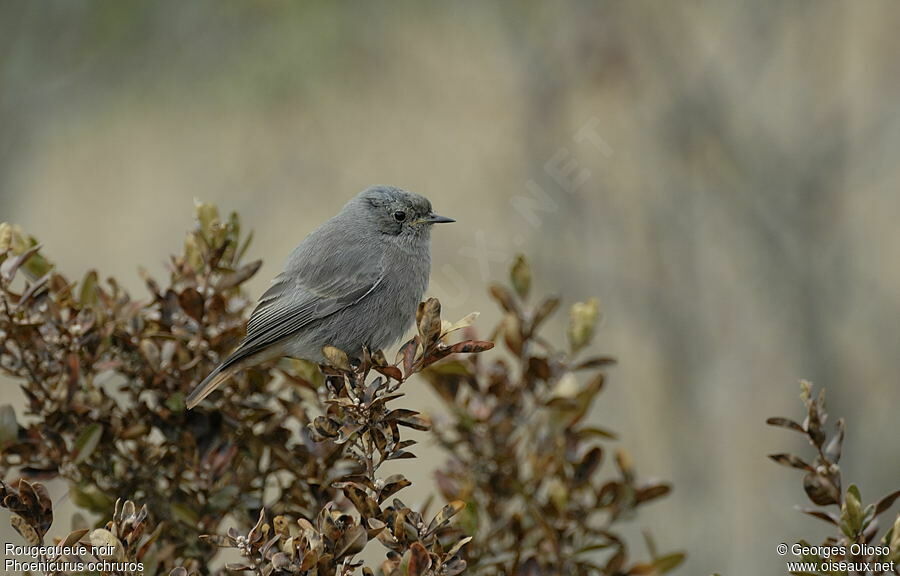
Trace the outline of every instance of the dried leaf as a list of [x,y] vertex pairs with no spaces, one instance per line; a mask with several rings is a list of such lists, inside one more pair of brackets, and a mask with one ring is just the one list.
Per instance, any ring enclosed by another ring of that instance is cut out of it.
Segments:
[[583,361],[575,365],[571,370],[576,371],[591,369],[602,368],[614,365],[618,362],[614,357],[608,356],[596,356]]
[[876,505],[874,511],[874,516],[877,516],[888,510],[899,497],[900,499],[900,488],[890,493],[879,500]]
[[589,481],[594,473],[600,465],[602,459],[603,451],[598,445],[589,450],[575,468],[573,480],[578,485]]
[[473,536],[469,536],[461,539],[457,542],[447,551],[446,556],[453,556],[457,554],[466,544],[473,540]]
[[519,316],[519,310],[512,294],[508,289],[503,286],[496,284],[494,284],[489,287],[489,292],[493,299],[499,303],[506,312],[514,315]]
[[767,456],[778,464],[803,470],[812,471],[813,467],[798,457],[787,453],[781,453],[777,454],[771,454]]
[[803,484],[804,490],[812,502],[821,506],[825,506],[838,503],[840,498],[840,493],[839,489],[829,478],[810,472],[804,476]]
[[233,272],[227,273],[220,278],[216,285],[217,291],[225,291],[241,285],[256,274],[262,265],[262,260],[256,260],[245,265]]
[[64,547],[71,547],[82,540],[82,539],[91,529],[83,528],[85,529],[81,529],[75,530],[67,535],[61,542],[60,540],[59,546]]
[[195,289],[190,287],[185,289],[178,294],[178,302],[183,311],[190,317],[199,323],[203,321],[205,302],[203,296]]
[[390,365],[386,366],[379,366],[375,365],[375,370],[380,373],[387,377],[399,382],[403,380],[403,375],[399,368]]
[[22,537],[30,546],[37,546],[43,543],[42,535],[20,515],[15,513],[10,513],[10,524]]
[[424,347],[427,349],[438,342],[441,336],[441,321],[440,317],[441,309],[440,302],[435,298],[430,298],[419,304],[417,312],[417,322],[418,332]]
[[445,326],[442,323],[442,337],[445,337],[451,333],[472,326],[481,313],[477,312],[472,312],[456,322]]
[[101,550],[96,552],[98,556],[106,560],[123,560],[125,553],[123,545],[110,531],[103,528],[97,528],[90,532],[88,537],[93,547]]
[[366,529],[359,525],[354,525],[345,532],[335,546],[335,557],[339,559],[346,556],[352,556],[363,550],[368,540]]
[[798,423],[794,421],[787,418],[777,417],[767,418],[766,422],[768,425],[786,428],[800,432],[805,434],[805,431],[802,426]]
[[835,526],[839,526],[839,518],[835,515],[830,512],[822,510],[816,509],[810,509],[802,508],[799,510],[805,514],[821,519],[826,522]]
[[556,310],[560,303],[560,299],[555,297],[544,299],[533,314],[529,329],[530,334],[534,334],[541,324],[542,325]]
[[432,533],[436,530],[444,525],[454,516],[466,507],[466,503],[460,500],[456,500],[449,503],[441,509],[428,526],[427,533]]
[[836,424],[837,432],[828,443],[825,449],[825,454],[832,462],[837,463],[840,461],[845,431],[845,427],[844,418],[839,418]]
[[618,435],[614,432],[601,427],[587,427],[578,429],[578,434],[583,437],[590,437],[595,436],[613,440],[618,439]]
[[487,341],[468,340],[454,344],[449,347],[450,354],[471,353],[480,353],[492,349],[495,343]]
[[350,371],[352,370],[348,356],[345,352],[333,346],[325,346],[322,351],[323,355],[328,363],[330,365],[341,370]]
[[379,492],[379,502],[383,502],[400,490],[413,484],[401,474],[397,474],[385,478],[383,487]]
[[635,503],[639,504],[668,495],[672,489],[670,485],[666,484],[655,484],[637,489],[635,495]]
[[408,551],[409,557],[406,574],[409,576],[423,576],[431,567],[431,558],[424,546],[418,542],[414,542]]

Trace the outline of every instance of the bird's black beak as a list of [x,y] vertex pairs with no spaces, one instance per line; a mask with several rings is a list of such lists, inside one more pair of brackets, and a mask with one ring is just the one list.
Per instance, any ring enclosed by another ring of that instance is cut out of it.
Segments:
[[456,221],[451,218],[432,213],[424,217],[419,222],[431,224],[442,223],[452,223]]

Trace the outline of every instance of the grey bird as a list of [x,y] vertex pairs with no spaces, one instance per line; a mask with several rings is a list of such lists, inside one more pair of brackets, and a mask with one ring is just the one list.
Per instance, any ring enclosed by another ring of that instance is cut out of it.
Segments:
[[322,361],[322,348],[329,344],[359,358],[364,347],[372,351],[386,348],[401,338],[414,321],[417,307],[428,285],[430,273],[430,235],[432,224],[455,221],[433,213],[430,201],[423,196],[393,187],[377,186],[366,189],[347,203],[340,212],[306,237],[291,253],[283,270],[260,299],[249,319],[246,336],[234,351],[195,388],[186,399],[187,408],[193,408],[221,384],[237,372],[274,358],[285,356]]

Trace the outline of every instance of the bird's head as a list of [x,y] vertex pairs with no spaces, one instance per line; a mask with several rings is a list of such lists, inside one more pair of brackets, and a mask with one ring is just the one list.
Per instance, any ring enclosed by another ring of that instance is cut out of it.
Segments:
[[374,186],[360,193],[354,200],[362,205],[367,223],[374,226],[382,234],[399,237],[428,237],[432,224],[454,222],[454,220],[434,213],[430,201],[423,196],[394,187],[384,186]]

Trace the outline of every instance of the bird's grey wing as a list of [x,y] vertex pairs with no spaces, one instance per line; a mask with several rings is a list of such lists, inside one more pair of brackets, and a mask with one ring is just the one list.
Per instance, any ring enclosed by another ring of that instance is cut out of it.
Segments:
[[359,302],[375,290],[384,278],[384,269],[380,262],[366,270],[356,270],[354,275],[341,277],[331,277],[326,280],[315,283],[302,275],[285,271],[277,277],[270,288],[264,293],[248,321],[247,336],[225,362],[227,366],[248,357],[297,332],[310,323],[328,316]]

